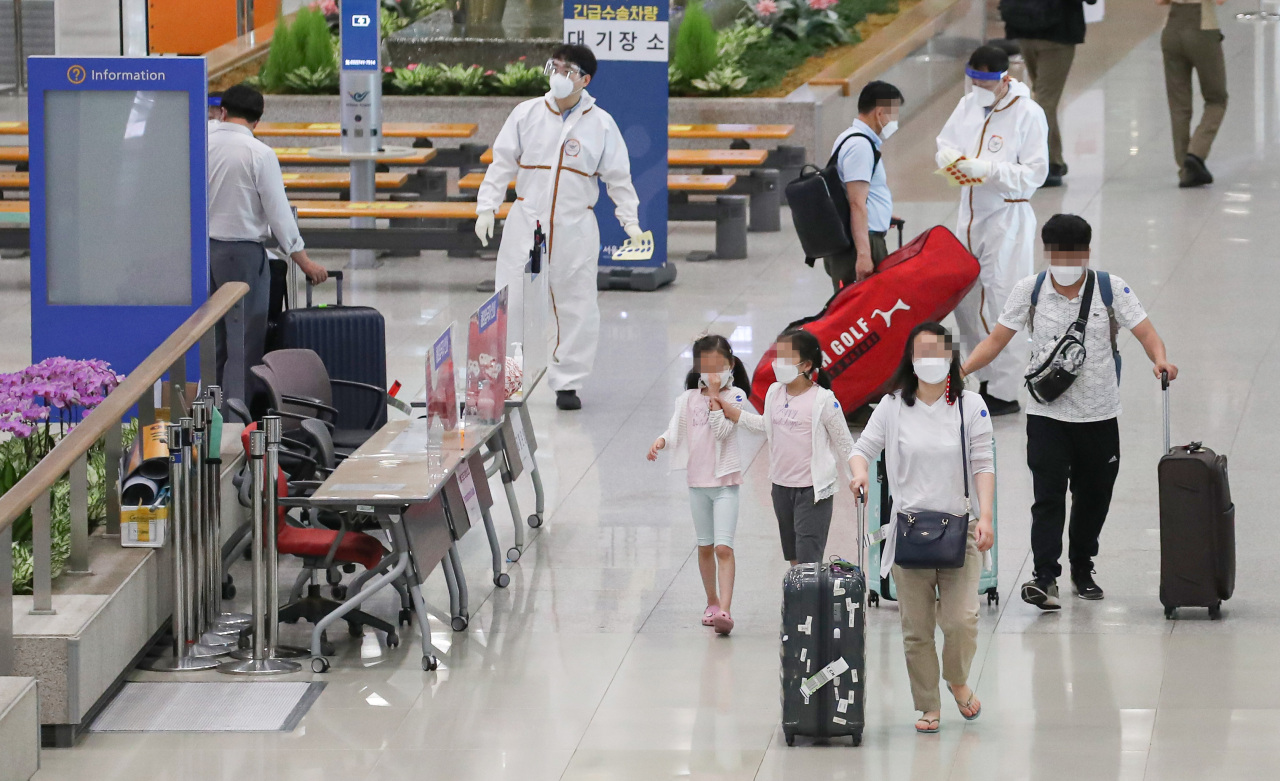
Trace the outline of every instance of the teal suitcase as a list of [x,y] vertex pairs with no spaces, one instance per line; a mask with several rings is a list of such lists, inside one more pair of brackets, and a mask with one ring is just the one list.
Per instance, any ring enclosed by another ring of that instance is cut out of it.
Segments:
[[[885,544],[883,540],[876,541],[876,536],[884,521],[891,514],[891,498],[888,491],[886,459],[883,453],[877,464],[875,478],[870,481],[868,501],[868,531],[871,541],[869,548],[870,557],[867,581],[869,586],[868,600],[871,605],[878,607],[881,599],[896,601],[896,590],[891,576],[880,577],[881,556]],[[996,533],[996,544],[990,549],[990,567],[984,566],[979,582],[978,593],[986,595],[988,605],[999,605],[998,576],[998,499],[993,510],[993,528]]]

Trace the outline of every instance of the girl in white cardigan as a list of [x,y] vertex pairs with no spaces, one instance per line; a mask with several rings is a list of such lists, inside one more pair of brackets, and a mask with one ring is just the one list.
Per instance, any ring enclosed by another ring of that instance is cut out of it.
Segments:
[[853,453],[853,442],[843,412],[830,387],[830,380],[821,368],[822,352],[816,337],[798,328],[780,334],[776,343],[775,382],[766,393],[762,416],[752,412],[726,409],[725,416],[749,430],[764,433],[768,439],[773,506],[778,519],[783,555],[791,564],[820,562],[823,558],[840,474]]
[[655,462],[659,451],[670,447],[673,452],[673,468],[687,469],[691,506],[698,545],[699,568],[707,598],[702,623],[723,635],[729,634],[734,623],[730,613],[735,573],[734,544],[742,479],[740,459],[734,421],[728,420],[725,410],[739,410],[747,397],[741,388],[750,388],[750,378],[741,363],[733,354],[730,343],[722,336],[708,334],[693,343],[694,369],[688,374],[685,391],[677,398],[673,415],[666,432],[652,444],[647,459]]

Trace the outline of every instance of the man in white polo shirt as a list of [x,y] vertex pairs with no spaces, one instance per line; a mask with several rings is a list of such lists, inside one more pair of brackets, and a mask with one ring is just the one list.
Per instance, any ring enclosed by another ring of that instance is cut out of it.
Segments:
[[1057,214],[1047,221],[1041,232],[1050,270],[1021,279],[1014,287],[993,332],[973,350],[961,371],[967,375],[990,363],[1024,326],[1031,330],[1032,354],[1027,374],[1037,371],[1058,349],[1085,309],[1084,298],[1089,296],[1083,341],[1085,355],[1074,380],[1049,403],[1040,402],[1034,389],[1027,410],[1027,461],[1033,477],[1032,531],[1033,579],[1022,586],[1022,599],[1044,610],[1059,610],[1057,579],[1063,570],[1060,562],[1068,486],[1072,497],[1068,555],[1075,594],[1085,600],[1102,600],[1104,591],[1093,581],[1094,563],[1119,467],[1120,363],[1114,333],[1121,327],[1131,330],[1151,360],[1156,378],[1166,371],[1171,381],[1177,377],[1178,368],[1167,360],[1165,346],[1132,290],[1120,277],[1088,269],[1091,227],[1077,215]]

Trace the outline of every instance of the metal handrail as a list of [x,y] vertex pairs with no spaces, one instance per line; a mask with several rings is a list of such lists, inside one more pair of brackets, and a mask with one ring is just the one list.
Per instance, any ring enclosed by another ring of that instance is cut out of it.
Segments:
[[249,286],[242,282],[231,282],[223,285],[136,368],[98,406],[50,451],[31,471],[0,497],[0,534],[7,529],[66,473],[114,425],[118,425],[123,417],[175,364],[249,292]]

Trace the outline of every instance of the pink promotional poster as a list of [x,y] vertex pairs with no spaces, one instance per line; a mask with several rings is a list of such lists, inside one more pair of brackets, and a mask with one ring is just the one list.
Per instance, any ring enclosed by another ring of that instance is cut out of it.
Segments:
[[469,331],[466,394],[466,423],[473,421],[489,425],[499,423],[504,413],[506,393],[505,372],[508,296],[508,290],[504,287],[484,303],[471,318]]
[[457,397],[452,349],[452,334],[453,324],[451,323],[434,343],[426,360],[427,422],[429,430],[436,430],[436,420],[440,421],[445,442],[456,441],[458,437],[459,409]]

